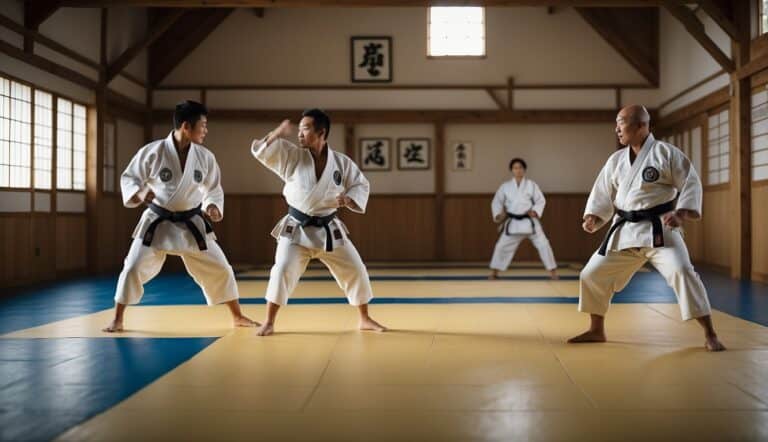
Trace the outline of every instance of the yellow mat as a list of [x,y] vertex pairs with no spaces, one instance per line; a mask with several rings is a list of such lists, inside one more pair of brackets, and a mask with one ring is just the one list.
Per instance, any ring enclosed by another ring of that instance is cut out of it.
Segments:
[[[259,339],[249,329],[226,330],[227,312],[217,307],[139,307],[129,310],[128,328],[145,327],[144,336],[189,333],[195,326],[221,332],[222,338],[185,363],[120,404],[61,435],[60,440],[255,440],[275,441],[302,440],[353,441],[586,440],[761,440],[768,437],[768,378],[764,375],[768,356],[768,337],[764,327],[715,311],[714,320],[729,351],[718,355],[703,351],[701,331],[695,321],[681,322],[676,305],[614,304],[607,321],[610,343],[593,345],[566,345],[563,340],[586,327],[587,317],[576,312],[573,304],[483,304],[479,305],[379,305],[370,307],[375,317],[395,330],[382,334],[356,332],[355,308],[344,305],[301,305],[284,307],[278,319],[276,336]],[[99,313],[67,328],[82,335],[102,323]],[[51,336],[57,328],[46,326],[13,334],[19,336]],[[247,306],[247,312],[260,317],[264,306]]]

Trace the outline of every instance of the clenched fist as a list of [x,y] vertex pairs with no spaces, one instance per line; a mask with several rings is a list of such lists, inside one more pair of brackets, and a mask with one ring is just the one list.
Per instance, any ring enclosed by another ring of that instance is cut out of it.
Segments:
[[593,233],[598,230],[597,226],[600,221],[600,218],[594,215],[586,215],[583,222],[582,226],[583,230],[589,233]]
[[206,214],[213,222],[217,222],[221,221],[223,217],[220,211],[215,205],[211,204],[209,204],[206,209]]

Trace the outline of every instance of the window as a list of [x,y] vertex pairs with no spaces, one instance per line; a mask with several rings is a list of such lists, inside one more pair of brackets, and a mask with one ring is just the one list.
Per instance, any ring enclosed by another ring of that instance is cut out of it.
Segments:
[[729,158],[730,154],[729,135],[729,112],[727,109],[710,116],[708,121],[709,125],[707,161],[707,184],[712,185],[727,183],[729,180]]
[[760,18],[759,27],[759,33],[762,35],[768,32],[768,0],[758,0],[759,6],[759,20]]
[[[54,186],[58,189],[84,191],[86,178],[87,108],[83,105],[61,97],[0,73],[0,188],[34,189],[44,191],[51,190]],[[56,173],[55,184],[52,176],[55,169]]]
[[31,88],[23,84],[0,77],[0,187],[23,188],[29,188],[31,184],[31,115],[32,105]]
[[53,118],[53,98],[51,94],[39,90],[35,90],[34,97],[34,178],[34,187],[37,189],[49,190],[52,186],[53,146],[53,130],[52,126]]
[[106,192],[114,192],[116,177],[115,178],[116,161],[115,157],[116,143],[115,136],[116,128],[114,123],[109,122],[104,124],[104,147],[103,186],[103,190]]
[[85,107],[62,98],[57,98],[57,152],[57,189],[85,190],[86,137],[86,111]]
[[763,90],[752,95],[751,104],[751,147],[752,177],[753,181],[768,180],[768,91]]
[[483,7],[430,7],[428,13],[428,56],[435,57],[467,56],[472,57],[482,57],[486,55],[485,26],[485,11]]

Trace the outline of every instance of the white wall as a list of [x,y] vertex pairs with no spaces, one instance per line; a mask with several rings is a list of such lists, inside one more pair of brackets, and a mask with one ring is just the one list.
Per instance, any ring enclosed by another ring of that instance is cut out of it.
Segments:
[[[368,171],[364,172],[371,184],[371,194],[404,193],[434,193],[434,183],[435,169],[434,154],[436,147],[434,143],[434,126],[430,124],[416,124],[384,125],[363,124],[355,126],[355,161],[360,165],[359,138],[390,138],[391,155],[390,159],[392,167],[390,171]],[[398,170],[397,165],[397,142],[398,138],[425,138],[430,139],[430,170]]]
[[[114,61],[126,50],[146,35],[147,31],[147,14],[146,10],[142,8],[120,7],[112,7],[108,9],[107,44],[107,57],[110,62]],[[125,69],[125,71],[142,80],[146,80],[147,58],[147,52],[145,48]]]
[[130,121],[117,118],[116,123],[116,172],[118,175],[125,169],[132,158],[138,150],[146,144],[144,137],[144,127]]
[[552,15],[547,14],[546,8],[515,7],[511,8],[487,8],[487,58],[479,60],[439,60],[426,58],[426,8],[372,8],[267,9],[262,19],[246,8],[232,14],[191,54],[165,79],[165,84],[287,84],[348,83],[350,79],[349,53],[350,35],[389,35],[393,37],[393,66],[395,83],[456,84],[506,84],[508,76],[514,76],[517,83],[566,82],[643,82],[643,78],[572,9],[563,9]]
[[[228,122],[216,121],[215,113],[210,115],[209,126],[209,132],[204,143],[207,148],[213,152],[222,172],[222,185],[226,193],[272,194],[281,192],[283,183],[275,174],[260,164],[250,153],[251,142],[256,138],[261,138],[278,125],[279,121],[272,123],[260,123]],[[344,153],[344,125],[337,124],[332,126],[329,143],[335,149]],[[165,138],[172,129],[170,122],[166,125],[154,125],[153,134],[155,139]]]
[[100,22],[101,12],[100,8],[60,8],[40,25],[39,32],[78,53],[97,63],[100,59],[100,33],[101,27]]
[[[660,16],[660,30],[661,34],[660,49],[660,85],[658,96],[661,103],[720,70],[720,66],[687,31],[679,21],[662,8]],[[724,74],[663,108],[660,114],[665,115],[694,101],[728,84],[728,76]],[[707,33],[726,55],[731,56],[730,39],[708,15],[700,10],[697,15],[704,25]]]
[[[502,182],[509,179],[508,163],[514,157],[522,157],[528,163],[528,177],[537,182],[544,192],[559,192],[566,193],[589,192],[597,174],[616,146],[613,124],[543,125],[446,125],[445,165],[446,169],[445,187],[447,193],[493,193]],[[451,145],[457,141],[472,142],[474,146],[473,167],[471,171],[452,171]]]

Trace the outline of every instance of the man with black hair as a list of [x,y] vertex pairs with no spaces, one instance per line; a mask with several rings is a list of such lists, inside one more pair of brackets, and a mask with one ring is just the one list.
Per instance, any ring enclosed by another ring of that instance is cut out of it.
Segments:
[[491,209],[494,222],[499,223],[500,236],[495,246],[490,266],[492,272],[489,279],[496,280],[500,271],[506,271],[510,264],[519,245],[527,237],[537,249],[540,257],[545,267],[549,272],[552,279],[558,279],[557,267],[551,246],[545,234],[540,221],[546,202],[545,198],[538,185],[533,181],[525,177],[527,166],[526,162],[520,158],[515,158],[510,161],[509,168],[513,175],[512,179],[503,183],[497,191],[492,201]]
[[266,296],[267,304],[267,318],[256,334],[263,336],[273,335],[275,318],[280,307],[286,304],[311,259],[317,258],[326,265],[347,297],[350,304],[359,308],[359,329],[383,332],[387,329],[368,315],[368,304],[373,297],[367,269],[349,237],[347,228],[337,216],[337,211],[343,207],[358,213],[364,213],[369,195],[369,183],[352,160],[344,154],[331,149],[327,141],[331,126],[330,117],[320,109],[309,109],[303,113],[298,129],[299,147],[284,139],[292,134],[292,126],[289,120],[284,121],[264,138],[252,141],[251,150],[254,157],[285,181],[283,192],[290,211],[273,229],[272,234],[278,241],[274,265],[271,270]]
[[220,171],[214,155],[201,144],[207,134],[207,110],[204,105],[190,100],[177,104],[174,114],[174,130],[164,139],[147,144],[138,151],[120,177],[124,205],[130,209],[143,204],[147,206],[133,234],[133,240],[118,281],[115,297],[115,316],[111,324],[102,330],[106,332],[118,332],[123,330],[124,314],[127,305],[139,303],[143,295],[143,285],[159,273],[167,255],[179,255],[188,271],[202,289],[208,305],[227,303],[235,326],[251,327],[259,325],[242,314],[239,303],[239,295],[233,271],[217,242],[209,221],[218,222],[223,218],[224,193],[220,183]]

